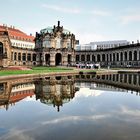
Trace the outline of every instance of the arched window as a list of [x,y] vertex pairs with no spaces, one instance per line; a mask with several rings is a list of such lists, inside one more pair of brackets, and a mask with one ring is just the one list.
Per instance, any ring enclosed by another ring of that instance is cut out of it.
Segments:
[[105,59],[105,54],[102,54],[102,60],[104,63]]
[[31,54],[29,52],[27,55],[27,60],[30,61],[31,61]]
[[3,43],[0,42],[0,55],[4,54],[3,53]]
[[113,53],[113,61],[115,61],[115,53]]
[[33,54],[33,61],[36,61],[36,54]]
[[134,51],[134,61],[137,61],[137,51]]
[[123,61],[123,53],[121,51],[121,61]]
[[133,52],[129,51],[129,61],[132,61],[132,53]]
[[95,62],[95,57],[96,56],[92,55],[92,61]]
[[15,51],[14,56],[14,60],[17,60],[17,53]]
[[26,53],[23,53],[22,56],[22,60],[25,61],[26,61]]

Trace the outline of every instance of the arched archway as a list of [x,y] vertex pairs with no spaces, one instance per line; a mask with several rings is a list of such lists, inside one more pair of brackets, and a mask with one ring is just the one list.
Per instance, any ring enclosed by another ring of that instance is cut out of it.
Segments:
[[121,61],[123,61],[123,53],[121,51],[121,55],[120,58],[121,56]]
[[3,44],[4,43],[0,42],[0,55],[4,54],[3,53]]
[[105,54],[102,54],[102,62],[106,61],[105,60]]
[[71,65],[71,61],[73,60],[71,60],[72,58],[72,57],[69,53],[68,56],[68,64]]
[[96,56],[92,55],[92,61],[95,62],[95,57]]
[[81,61],[85,61],[85,55],[82,54],[81,57]]
[[113,61],[117,61],[115,59],[115,53],[113,53]]
[[97,58],[97,62],[100,62],[100,55],[98,53]]
[[125,57],[125,60],[126,62],[128,58],[127,53],[127,52],[124,53]]
[[45,59],[46,65],[50,65],[50,54],[46,54],[45,57]]
[[80,56],[78,55],[76,55],[76,62],[80,61]]
[[62,61],[61,63],[62,59],[62,57],[61,53],[57,53],[55,56],[55,64],[56,66],[61,65],[62,65]]

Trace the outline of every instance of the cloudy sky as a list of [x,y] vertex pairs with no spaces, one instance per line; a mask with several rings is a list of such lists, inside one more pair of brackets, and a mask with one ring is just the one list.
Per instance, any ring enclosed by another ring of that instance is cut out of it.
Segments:
[[29,34],[30,33],[35,34],[35,32],[38,32],[43,28],[50,26],[56,25],[58,20],[60,20],[62,25],[67,29],[74,33],[76,36],[76,38],[80,40],[80,43],[88,43],[93,41],[114,40],[118,40],[125,39],[131,41],[137,41],[140,37],[140,0],[2,0],[0,3],[0,24],[13,25],[18,28]]

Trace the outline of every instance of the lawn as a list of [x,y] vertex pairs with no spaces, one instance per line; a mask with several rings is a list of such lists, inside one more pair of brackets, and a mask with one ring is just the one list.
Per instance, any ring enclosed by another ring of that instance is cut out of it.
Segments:
[[72,68],[68,68],[54,67],[34,67],[30,70],[1,70],[0,72],[0,76],[14,75],[25,74],[37,74],[41,73],[56,72],[69,72],[74,70]]

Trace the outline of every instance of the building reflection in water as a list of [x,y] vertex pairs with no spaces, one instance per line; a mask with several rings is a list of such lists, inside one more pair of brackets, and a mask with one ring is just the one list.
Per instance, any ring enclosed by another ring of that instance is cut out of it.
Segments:
[[22,100],[27,97],[31,97],[35,94],[36,100],[40,100],[40,102],[45,104],[48,105],[52,105],[57,108],[57,111],[60,111],[60,106],[63,106],[63,104],[70,102],[74,97],[77,90],[81,87],[87,87],[93,89],[100,90],[104,90],[125,91],[123,92],[131,91],[132,94],[134,90],[136,94],[136,95],[140,95],[140,74],[134,74],[128,73],[130,74],[125,74],[121,74],[96,75],[86,75],[66,76],[59,76],[55,77],[55,76],[41,78],[31,79],[18,79],[5,81],[1,81],[0,84],[0,108],[4,108],[7,110],[10,106],[15,105],[15,103]]
[[76,90],[77,90],[75,87],[75,83],[74,76],[60,76],[56,77],[52,76],[53,77],[47,77],[39,79],[31,79],[33,80],[26,79],[10,81],[7,81],[0,83],[0,107],[3,108],[3,107],[6,108],[6,111],[9,107],[9,105],[15,105],[15,103],[29,96],[31,97],[34,95],[36,96],[36,100],[40,99],[41,102],[48,105],[52,105],[55,107],[57,107],[57,111],[61,110],[60,109],[60,106],[63,106],[63,104],[68,102],[72,99],[74,98]]
[[0,108],[5,108],[7,111],[10,105],[11,106],[15,105],[15,103],[20,101],[29,96],[32,97],[34,94],[35,87],[34,83],[30,80],[23,80],[25,79],[21,80],[17,79],[19,80],[5,81],[1,83],[0,84]]
[[71,101],[70,100],[74,98],[77,88],[75,88],[75,80],[73,76],[61,76],[53,77],[54,76],[50,77],[43,78],[35,82],[35,92],[37,101],[39,98],[41,102],[48,105],[52,105],[57,108],[58,113],[60,110],[60,106],[64,106],[62,105]]
[[111,90],[125,92],[131,91],[131,93],[136,92],[136,95],[140,95],[140,74],[138,73],[121,73],[119,74],[112,74],[96,75],[77,75],[76,78],[76,86],[81,87],[87,87],[92,89],[107,90]]

